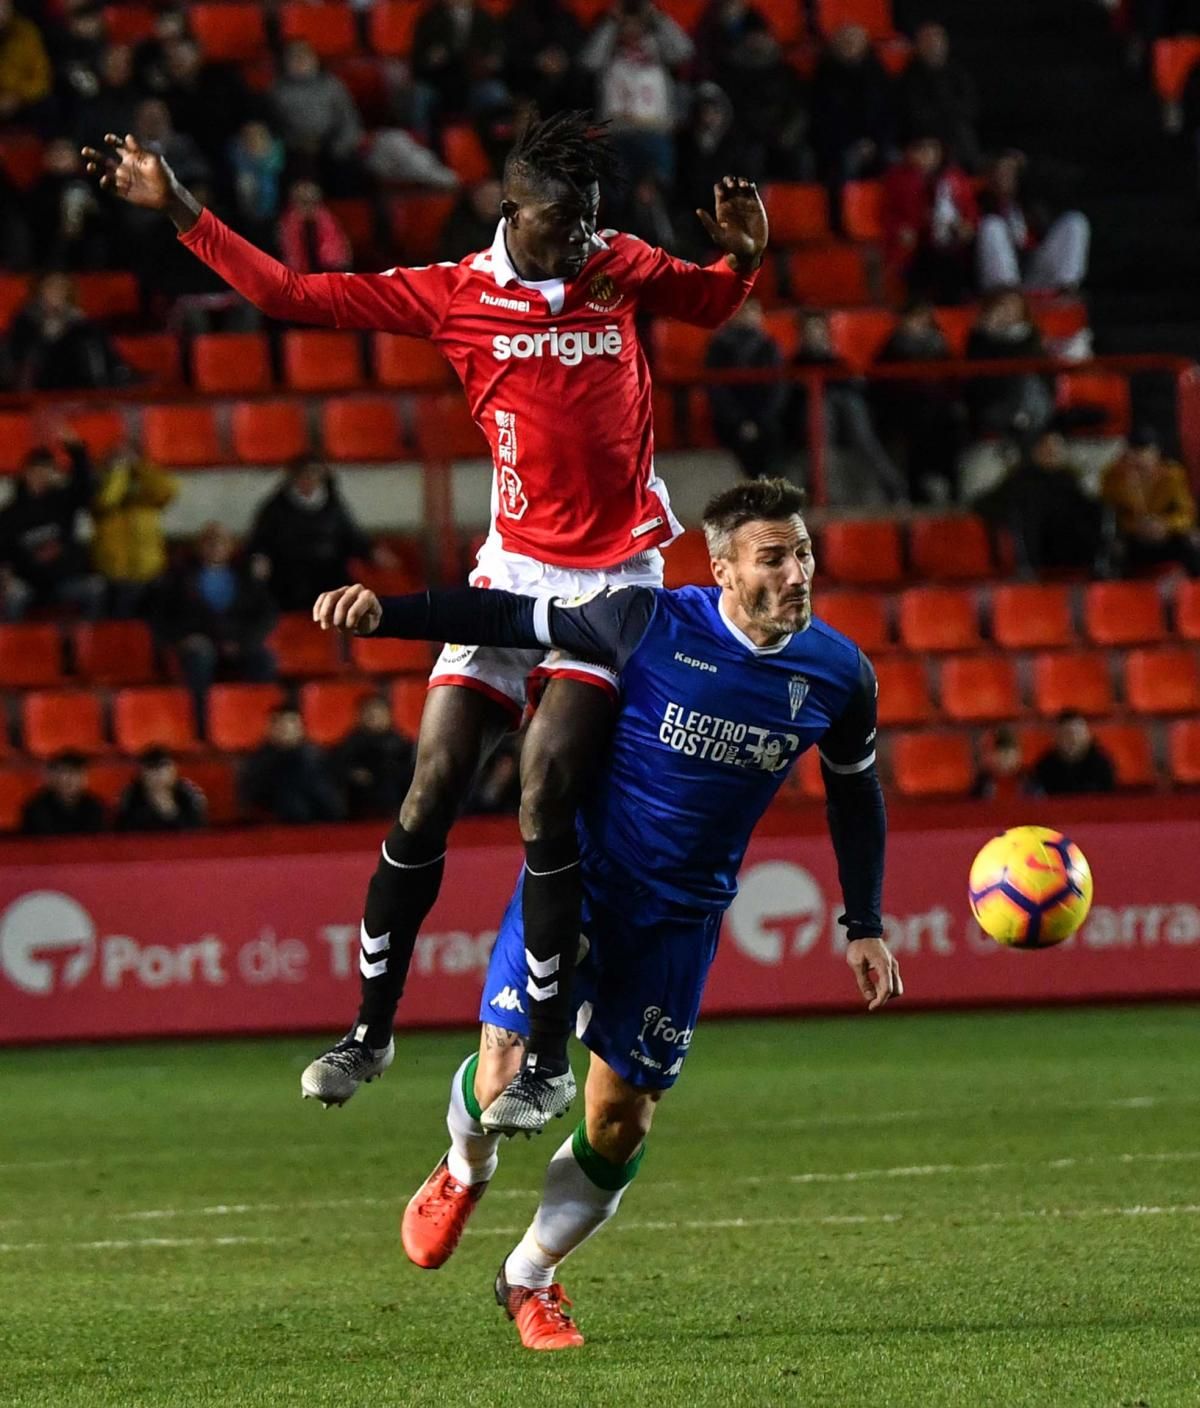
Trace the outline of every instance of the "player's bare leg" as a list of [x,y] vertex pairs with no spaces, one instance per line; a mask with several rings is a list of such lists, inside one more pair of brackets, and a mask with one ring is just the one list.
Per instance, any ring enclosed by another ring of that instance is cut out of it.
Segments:
[[452,1078],[447,1123],[452,1145],[408,1204],[401,1223],[402,1244],[409,1259],[420,1268],[435,1269],[444,1264],[456,1248],[470,1216],[495,1172],[500,1135],[485,1131],[479,1121],[482,1105],[492,1102],[519,1070],[524,1042],[518,1034],[487,1023],[482,1028],[479,1051],[463,1062]]
[[528,731],[522,754],[521,829],[527,855],[522,890],[523,929],[528,969],[524,992],[531,1031],[521,1072],[501,1096],[484,1110],[483,1127],[507,1134],[537,1134],[553,1118],[564,1115],[575,1096],[575,1084],[566,1053],[572,1020],[571,985],[578,947],[582,893],[575,823],[576,813],[612,730],[613,700],[603,688],[562,677],[550,681]]
[[656,1104],[664,1092],[642,1090],[630,1084],[593,1053],[585,1091],[586,1118],[555,1153],[547,1169],[541,1202],[526,1234],[502,1264],[494,1284],[497,1301],[516,1324],[523,1344],[533,1350],[555,1350],[579,1346],[585,1343],[569,1312],[571,1304],[555,1275],[561,1262],[611,1219],[641,1163]]
[[381,1076],[395,1057],[392,1028],[419,928],[436,899],[442,879],[447,837],[482,759],[494,748],[512,722],[501,706],[476,691],[447,685],[430,690],[423,712],[414,775],[398,819],[385,837],[376,870],[369,884],[360,934],[361,1006],[348,1036],[307,1066],[300,1080],[304,1097],[318,1099],[328,1108],[346,1103],[361,1084]]

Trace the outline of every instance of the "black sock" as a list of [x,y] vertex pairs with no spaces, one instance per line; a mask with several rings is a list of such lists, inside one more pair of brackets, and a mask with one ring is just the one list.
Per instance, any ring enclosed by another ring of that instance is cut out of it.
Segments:
[[530,1028],[525,1064],[552,1076],[568,1069],[567,1045],[571,1024],[571,988],[579,938],[582,894],[578,844],[573,830],[562,837],[526,843],[526,867],[523,880],[523,925],[528,969],[526,991]]
[[430,838],[408,832],[397,821],[386,836],[377,867],[368,887],[361,937],[360,959],[361,1001],[355,1034],[373,1049],[383,1048],[391,1037],[396,1008],[401,996],[419,929],[436,899],[444,871],[445,837]]

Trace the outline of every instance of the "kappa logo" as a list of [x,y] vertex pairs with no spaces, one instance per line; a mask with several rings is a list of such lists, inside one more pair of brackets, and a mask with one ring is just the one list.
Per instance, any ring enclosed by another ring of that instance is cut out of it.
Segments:
[[810,683],[806,677],[795,673],[789,679],[788,685],[789,703],[792,719],[795,719],[803,704],[810,690]]
[[23,896],[8,907],[0,921],[0,969],[15,986],[28,993],[44,996],[78,985],[91,969],[95,958],[96,938],[94,923],[86,910],[70,896],[55,891],[34,891]]
[[719,669],[710,663],[696,659],[681,652],[675,652],[674,659],[694,669],[715,674]]
[[510,985],[502,988],[500,992],[489,999],[489,1005],[504,1011],[525,1013],[516,987]]

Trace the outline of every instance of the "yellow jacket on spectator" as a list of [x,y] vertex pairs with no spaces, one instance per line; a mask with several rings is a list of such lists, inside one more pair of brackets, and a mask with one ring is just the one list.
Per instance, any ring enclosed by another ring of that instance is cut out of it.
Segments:
[[93,558],[96,569],[111,581],[147,583],[161,575],[166,565],[165,537],[162,526],[162,511],[177,495],[179,488],[177,480],[154,465],[134,458],[119,455],[110,461],[92,505],[94,524]]
[[0,94],[16,99],[19,107],[39,102],[50,95],[53,78],[51,65],[38,28],[31,20],[16,14],[0,36]]
[[1150,516],[1163,520],[1171,534],[1187,533],[1196,525],[1196,507],[1185,468],[1177,461],[1162,459],[1152,470],[1142,470],[1129,452],[1123,454],[1108,467],[1103,477],[1102,497],[1115,511],[1118,530],[1124,533],[1132,532],[1143,518]]

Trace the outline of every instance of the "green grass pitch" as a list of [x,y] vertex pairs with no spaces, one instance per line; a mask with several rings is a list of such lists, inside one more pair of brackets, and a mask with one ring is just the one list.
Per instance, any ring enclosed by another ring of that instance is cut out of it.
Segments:
[[701,1024],[682,1082],[661,1107],[647,1159],[616,1220],[564,1268],[587,1348],[541,1357],[524,1352],[490,1296],[495,1269],[530,1217],[545,1160],[569,1128],[503,1147],[501,1169],[453,1262],[436,1274],[411,1268],[398,1247],[397,1213],[444,1148],[443,1114],[449,1074],[471,1042],[466,1034],[405,1036],[390,1074],[338,1112],[299,1100],[298,1073],[322,1042],[300,1039],[0,1052],[0,1402],[8,1408],[197,1408],[201,1406],[623,1408],[627,1405],[845,1405],[849,1408],[1192,1407],[1200,1403],[1200,1091],[1200,1011],[1165,1006]]

